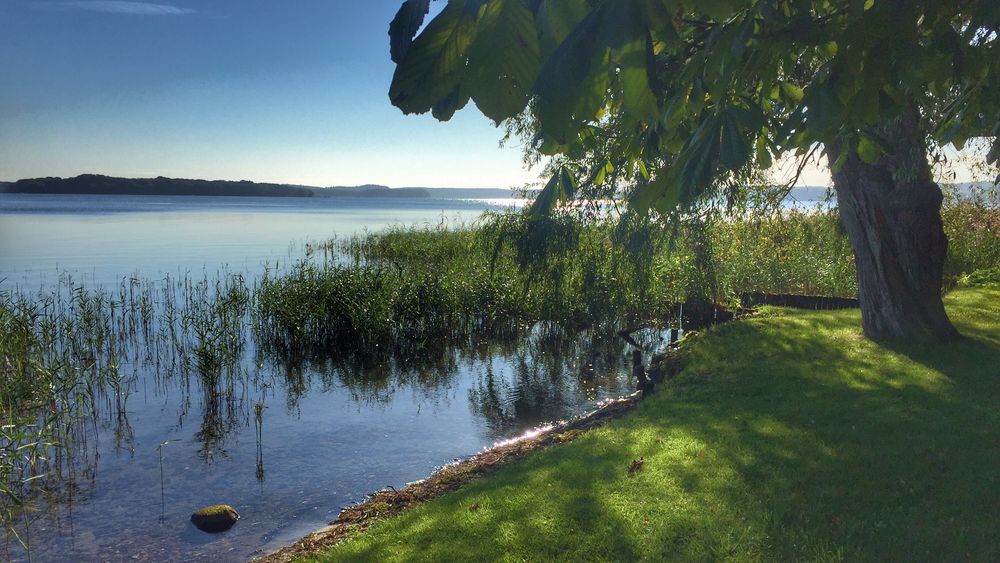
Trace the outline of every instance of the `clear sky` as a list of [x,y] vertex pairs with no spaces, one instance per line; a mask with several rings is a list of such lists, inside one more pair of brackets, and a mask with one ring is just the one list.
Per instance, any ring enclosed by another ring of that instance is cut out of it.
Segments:
[[[131,177],[165,176],[329,185],[385,184],[390,186],[515,187],[536,179],[536,172],[522,168],[519,147],[497,148],[502,133],[470,105],[447,124],[426,116],[404,116],[389,103],[387,93],[394,66],[389,59],[387,28],[401,0],[159,0],[155,3],[108,0],[0,0],[0,180],[95,173]],[[799,184],[829,185],[829,175],[824,164],[807,168]],[[959,180],[976,176],[960,165]]]
[[389,103],[387,93],[394,66],[389,59],[387,29],[400,0],[160,0],[166,2],[0,0],[0,180],[93,173],[132,177],[159,176],[252,180],[325,185],[383,184],[393,186],[510,187],[534,180],[537,173],[523,170],[518,147],[498,149],[501,132],[471,106],[447,123],[439,123],[429,116],[404,116]]

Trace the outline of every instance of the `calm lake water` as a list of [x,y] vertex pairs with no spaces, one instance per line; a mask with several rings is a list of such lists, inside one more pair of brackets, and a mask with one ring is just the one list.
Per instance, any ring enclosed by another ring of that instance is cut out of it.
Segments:
[[167,274],[213,272],[223,267],[256,275],[265,266],[300,257],[305,242],[326,240],[332,237],[381,230],[391,225],[425,225],[472,222],[487,208],[502,209],[507,201],[484,202],[437,199],[188,197],[0,194],[0,275],[3,285],[37,286],[49,283],[61,272],[69,272],[79,279],[102,285],[119,283],[120,279],[137,275],[154,278]]
[[[58,495],[38,499],[40,510],[17,528],[30,544],[32,561],[149,560],[240,560],[278,548],[334,519],[343,506],[362,500],[368,492],[421,479],[438,467],[543,423],[587,412],[603,399],[628,393],[626,351],[621,340],[600,341],[587,334],[566,334],[537,327],[518,341],[452,348],[419,361],[364,362],[341,358],[317,358],[291,365],[247,350],[240,372],[229,376],[226,400],[210,405],[195,378],[167,376],[149,362],[123,359],[121,369],[130,373],[124,412],[117,414],[108,400],[73,453],[80,458],[61,479]],[[56,286],[68,275],[88,286],[115,288],[127,279],[210,277],[223,270],[258,277],[266,266],[289,264],[302,257],[305,243],[398,225],[472,221],[489,206],[483,202],[432,200],[199,198],[0,195],[0,291],[33,292]],[[195,529],[187,519],[193,510],[214,503],[232,503],[243,517],[230,532],[210,536]],[[27,560],[27,552],[9,534],[0,547],[0,559]],[[254,406],[263,405],[259,421]]]

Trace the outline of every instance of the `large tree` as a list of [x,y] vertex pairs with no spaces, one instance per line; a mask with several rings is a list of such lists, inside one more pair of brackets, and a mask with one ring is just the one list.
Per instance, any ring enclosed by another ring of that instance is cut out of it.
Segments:
[[390,26],[391,55],[397,66],[389,94],[393,104],[406,113],[430,112],[445,121],[470,101],[497,124],[514,120],[534,132],[534,147],[559,164],[535,205],[536,213],[574,195],[580,186],[610,183],[639,212],[673,213],[696,206],[724,186],[790,155],[825,154],[831,168],[841,215],[855,254],[864,333],[875,340],[922,337],[949,340],[958,337],[941,304],[942,269],[948,246],[940,218],[942,194],[932,175],[929,150],[979,137],[994,143],[986,159],[995,162],[1000,153],[996,140],[1000,127],[1000,3],[996,0],[449,0],[424,28],[431,0],[406,0]]

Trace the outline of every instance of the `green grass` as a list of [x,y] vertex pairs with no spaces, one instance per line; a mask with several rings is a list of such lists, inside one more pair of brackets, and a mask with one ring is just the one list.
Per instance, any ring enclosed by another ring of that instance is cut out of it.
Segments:
[[[692,339],[690,364],[679,377],[629,415],[566,445],[558,446],[388,521],[320,556],[320,561],[591,560],[938,560],[997,561],[1000,554],[1000,289],[957,290],[946,298],[948,311],[967,339],[957,344],[886,348],[861,338],[857,311],[817,312],[766,309],[757,317],[724,325]],[[627,473],[628,463],[641,457],[646,463],[634,476]]]

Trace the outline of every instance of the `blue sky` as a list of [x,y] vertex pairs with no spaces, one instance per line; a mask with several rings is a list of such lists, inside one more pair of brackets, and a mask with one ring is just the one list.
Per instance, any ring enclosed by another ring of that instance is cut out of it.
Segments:
[[327,185],[378,183],[394,186],[508,187],[534,180],[537,172],[523,170],[518,147],[498,149],[501,132],[472,107],[460,113],[444,125],[427,116],[404,116],[388,103],[387,91],[394,67],[389,59],[387,29],[400,0],[189,0],[170,2],[0,0],[0,181],[49,175],[66,176],[89,172],[123,176],[165,176],[266,181]]

